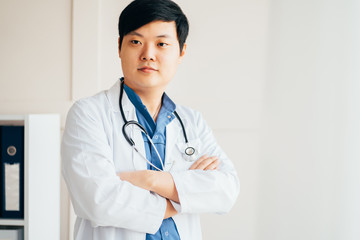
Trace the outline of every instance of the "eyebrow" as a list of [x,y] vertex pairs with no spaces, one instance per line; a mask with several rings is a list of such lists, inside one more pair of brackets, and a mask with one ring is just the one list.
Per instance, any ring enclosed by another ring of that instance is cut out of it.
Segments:
[[[133,31],[127,34],[129,35],[133,35],[141,37],[145,37],[141,34],[137,32]],[[173,38],[169,35],[167,34],[164,34],[156,36],[156,38]]]

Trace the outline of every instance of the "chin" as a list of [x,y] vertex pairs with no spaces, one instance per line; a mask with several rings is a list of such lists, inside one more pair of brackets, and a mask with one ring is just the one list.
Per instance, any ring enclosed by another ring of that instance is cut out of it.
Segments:
[[147,74],[137,73],[139,74],[135,74],[130,77],[126,77],[128,86],[134,89],[142,89],[159,88],[164,89],[162,88],[166,87],[169,81],[165,81],[164,79],[159,76],[155,74]]
[[143,86],[144,87],[155,87],[159,85],[161,85],[162,81],[163,80],[158,77],[154,76],[140,76],[135,80],[139,83],[138,84]]

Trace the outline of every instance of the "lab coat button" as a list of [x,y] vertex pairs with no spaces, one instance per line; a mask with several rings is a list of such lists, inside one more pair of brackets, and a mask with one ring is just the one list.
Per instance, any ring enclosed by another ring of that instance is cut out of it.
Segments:
[[165,233],[165,236],[168,236],[169,234],[167,230]]
[[157,139],[158,139],[158,135],[155,135],[154,138]]

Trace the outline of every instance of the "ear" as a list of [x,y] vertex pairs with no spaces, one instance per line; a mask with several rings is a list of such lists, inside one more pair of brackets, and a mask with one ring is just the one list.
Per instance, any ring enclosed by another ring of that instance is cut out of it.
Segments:
[[119,57],[121,60],[121,56],[120,45],[120,36],[118,39],[118,51]]
[[186,51],[187,45],[188,44],[184,43],[183,48],[180,54],[179,62],[180,64],[184,56]]

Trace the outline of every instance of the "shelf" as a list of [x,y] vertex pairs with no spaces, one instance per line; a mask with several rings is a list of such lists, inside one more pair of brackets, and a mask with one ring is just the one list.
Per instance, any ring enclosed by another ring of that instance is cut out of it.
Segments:
[[25,221],[21,219],[0,219],[0,227],[1,225],[14,226],[23,226],[25,225]]
[[0,120],[12,120],[10,121],[16,120],[14,121],[19,120],[25,120],[25,115],[0,115]]
[[23,188],[24,194],[24,204],[23,202],[24,219],[12,219],[0,218],[0,229],[9,227],[12,228],[23,228],[23,240],[48,240],[50,235],[52,240],[60,240],[60,158],[60,117],[56,114],[28,114],[24,115],[0,115],[0,126],[24,126],[24,184]]

